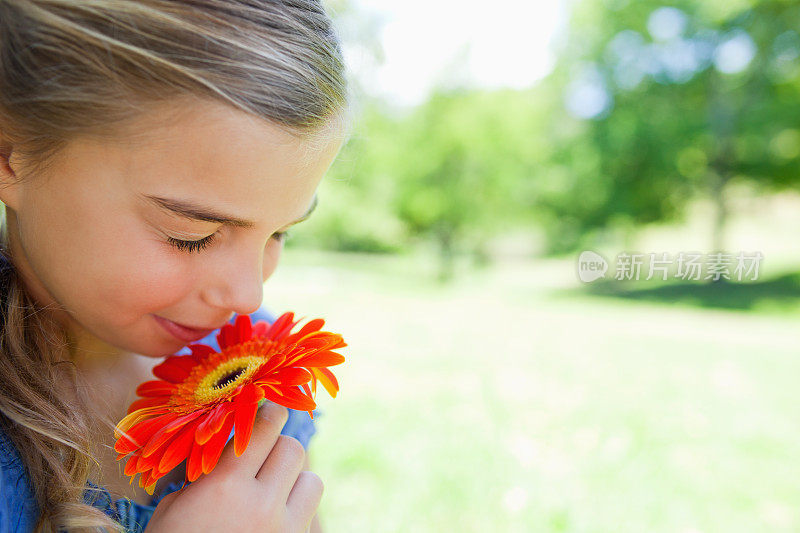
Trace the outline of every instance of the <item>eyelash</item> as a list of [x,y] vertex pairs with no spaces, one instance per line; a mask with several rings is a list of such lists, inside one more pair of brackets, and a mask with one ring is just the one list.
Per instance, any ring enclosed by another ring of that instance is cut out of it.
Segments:
[[[190,253],[195,251],[199,252],[203,250],[215,240],[215,234],[212,234],[204,238],[196,241],[188,241],[176,239],[171,237],[167,237],[168,243],[181,251],[185,251]],[[271,238],[275,238],[279,241],[284,241],[290,236],[288,231],[274,233]]]

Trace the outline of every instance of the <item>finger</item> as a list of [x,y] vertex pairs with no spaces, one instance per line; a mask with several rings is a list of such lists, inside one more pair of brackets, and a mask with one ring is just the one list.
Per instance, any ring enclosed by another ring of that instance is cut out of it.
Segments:
[[156,507],[162,511],[171,505],[173,501],[177,498],[181,491],[175,491],[168,494],[161,499]]
[[320,477],[312,471],[301,471],[290,493],[286,504],[289,521],[296,520],[301,523],[306,524],[307,530],[310,530],[311,522],[319,507],[324,489],[324,485]]
[[274,446],[258,472],[256,478],[272,486],[275,495],[285,502],[303,468],[305,457],[305,451],[302,445],[296,438],[285,435],[279,435]]
[[215,474],[226,477],[234,473],[254,477],[261,467],[264,461],[274,446],[279,434],[288,419],[288,408],[274,403],[267,400],[257,410],[249,443],[241,456],[236,457],[234,447],[234,438],[230,438],[224,448],[216,467],[209,475]]

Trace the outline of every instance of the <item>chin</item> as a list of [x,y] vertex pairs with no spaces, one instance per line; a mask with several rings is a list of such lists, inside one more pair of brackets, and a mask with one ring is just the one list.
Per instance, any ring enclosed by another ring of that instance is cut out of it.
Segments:
[[165,342],[162,338],[149,343],[140,341],[134,343],[129,349],[129,351],[142,356],[150,358],[164,358],[174,354],[188,344],[177,340],[173,342]]

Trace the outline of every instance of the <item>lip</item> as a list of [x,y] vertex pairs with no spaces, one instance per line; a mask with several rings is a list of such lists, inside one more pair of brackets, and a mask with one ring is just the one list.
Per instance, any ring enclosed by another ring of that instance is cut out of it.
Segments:
[[192,328],[178,324],[174,322],[159,316],[153,315],[156,320],[166,331],[182,341],[189,342],[195,341],[203,338],[218,328],[208,329],[204,329]]

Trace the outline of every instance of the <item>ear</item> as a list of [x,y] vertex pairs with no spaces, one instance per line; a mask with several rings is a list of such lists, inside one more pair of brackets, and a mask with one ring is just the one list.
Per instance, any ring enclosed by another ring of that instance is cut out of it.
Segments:
[[16,210],[20,204],[20,197],[22,184],[11,165],[11,161],[13,154],[13,146],[0,135],[0,200],[7,206]]

